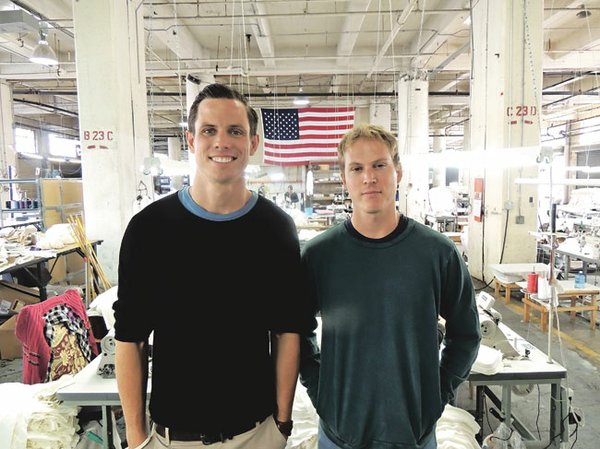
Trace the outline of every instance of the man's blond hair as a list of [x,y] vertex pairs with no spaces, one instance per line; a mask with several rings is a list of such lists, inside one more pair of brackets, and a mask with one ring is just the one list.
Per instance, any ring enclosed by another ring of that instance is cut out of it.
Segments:
[[360,139],[374,139],[382,141],[388,148],[393,161],[394,165],[398,167],[400,166],[397,139],[394,135],[381,126],[369,124],[363,124],[355,127],[346,133],[338,145],[337,150],[338,158],[340,166],[343,172],[345,162],[344,158],[347,148]]

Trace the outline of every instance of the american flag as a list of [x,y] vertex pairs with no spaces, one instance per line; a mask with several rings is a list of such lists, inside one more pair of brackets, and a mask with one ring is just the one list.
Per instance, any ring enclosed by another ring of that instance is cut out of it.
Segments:
[[267,164],[284,166],[305,165],[312,163],[330,164],[337,163],[337,145],[345,133],[354,126],[354,107],[333,108],[329,108],[272,109],[261,109],[262,114],[264,137],[264,162]]

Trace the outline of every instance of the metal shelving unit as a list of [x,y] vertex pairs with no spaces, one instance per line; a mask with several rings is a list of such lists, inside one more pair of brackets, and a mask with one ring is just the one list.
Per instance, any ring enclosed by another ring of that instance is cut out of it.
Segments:
[[[0,179],[0,186],[8,185],[10,190],[8,200],[0,205],[0,228],[11,226],[13,227],[22,226],[33,224],[41,228],[43,228],[40,182],[39,178],[15,178],[11,179]],[[33,184],[35,187],[35,194],[38,199],[30,199],[31,203],[21,203],[26,200],[15,199],[16,193],[14,186],[20,184]],[[37,202],[37,207],[32,206]]]

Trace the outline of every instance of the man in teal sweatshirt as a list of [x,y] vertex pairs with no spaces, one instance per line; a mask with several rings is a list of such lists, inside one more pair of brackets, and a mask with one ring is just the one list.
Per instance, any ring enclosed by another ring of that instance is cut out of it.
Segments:
[[[321,348],[317,346],[315,333],[302,344],[301,379],[320,417],[319,449],[436,449],[435,426],[446,404],[453,400],[457,386],[465,380],[476,357],[480,340],[479,323],[472,282],[467,267],[452,241],[440,233],[401,214],[396,210],[395,195],[402,173],[395,136],[379,126],[362,125],[348,132],[337,147],[343,183],[352,200],[353,216],[309,241],[305,246],[302,257],[316,314],[320,313],[322,321]],[[441,353],[438,338],[438,317],[445,319],[446,332]]]

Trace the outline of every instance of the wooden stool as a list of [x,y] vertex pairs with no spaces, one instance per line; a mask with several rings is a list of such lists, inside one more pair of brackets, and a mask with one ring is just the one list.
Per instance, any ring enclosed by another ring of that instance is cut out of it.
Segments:
[[511,293],[512,289],[519,289],[519,287],[516,283],[510,282],[504,282],[500,280],[496,277],[494,277],[495,289],[495,297],[500,299],[500,288],[504,289],[505,295],[504,293],[505,304],[510,304]]

